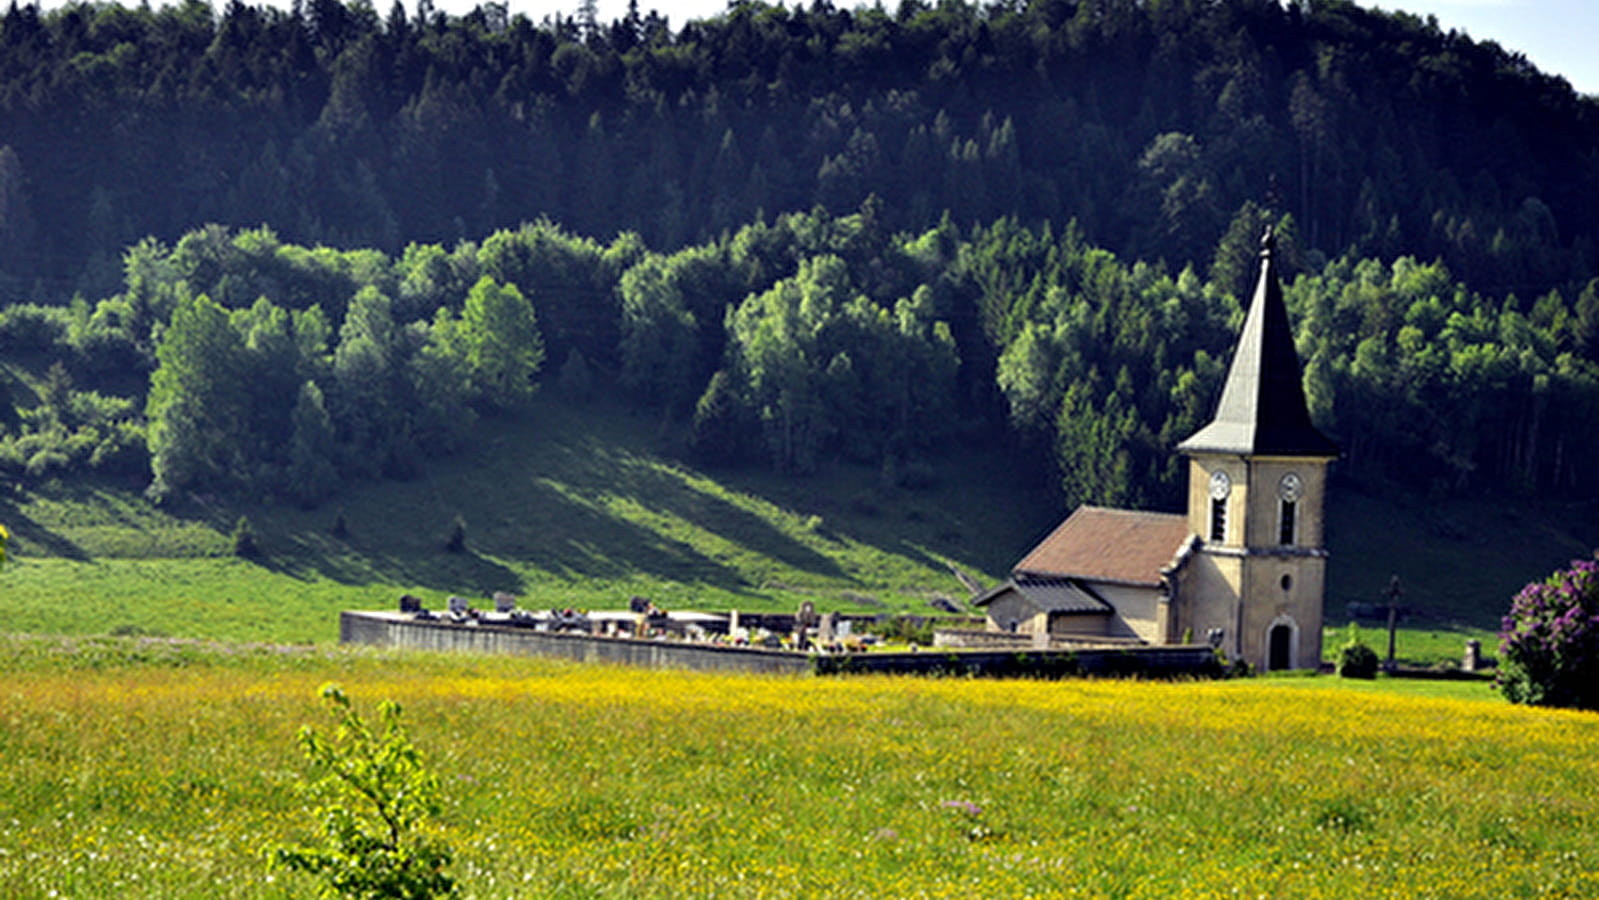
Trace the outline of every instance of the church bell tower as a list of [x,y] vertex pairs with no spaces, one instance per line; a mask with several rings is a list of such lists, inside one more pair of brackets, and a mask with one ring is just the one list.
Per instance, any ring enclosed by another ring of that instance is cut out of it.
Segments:
[[1301,371],[1275,265],[1275,239],[1269,230],[1263,238],[1259,276],[1213,420],[1176,447],[1190,459],[1187,517],[1194,550],[1173,585],[1171,634],[1191,630],[1195,641],[1209,640],[1232,659],[1243,659],[1260,671],[1316,667],[1321,657],[1326,552],[1323,531],[1328,466],[1338,455],[1337,447],[1311,423],[1303,390]]

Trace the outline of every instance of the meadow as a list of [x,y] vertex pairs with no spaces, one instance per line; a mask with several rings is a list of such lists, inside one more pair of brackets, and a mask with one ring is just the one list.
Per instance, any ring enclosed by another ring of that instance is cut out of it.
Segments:
[[334,680],[367,712],[384,697],[401,702],[413,738],[443,782],[447,808],[437,828],[455,850],[453,869],[467,897],[1322,897],[1590,897],[1599,891],[1599,717],[1509,706],[1482,685],[1380,681],[1353,688],[1326,677],[1180,683],[778,678],[577,666],[540,661],[100,638],[70,639],[0,638],[7,683],[0,694],[0,895],[20,897],[303,897],[309,884],[264,865],[263,847],[312,837],[315,826],[296,787],[307,775],[292,738],[301,724],[329,727],[315,690]]

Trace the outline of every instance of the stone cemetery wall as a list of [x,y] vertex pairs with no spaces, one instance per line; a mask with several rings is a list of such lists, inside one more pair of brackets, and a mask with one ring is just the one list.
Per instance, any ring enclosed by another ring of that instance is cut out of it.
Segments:
[[539,631],[496,625],[467,625],[431,620],[415,620],[401,613],[347,611],[341,614],[341,642],[435,651],[460,651],[555,657],[587,662],[653,667],[783,674],[913,674],[994,677],[1061,677],[1081,675],[1168,677],[1218,674],[1220,667],[1210,647],[1148,647],[1024,650],[1020,649],[817,654],[669,640],[641,639]]

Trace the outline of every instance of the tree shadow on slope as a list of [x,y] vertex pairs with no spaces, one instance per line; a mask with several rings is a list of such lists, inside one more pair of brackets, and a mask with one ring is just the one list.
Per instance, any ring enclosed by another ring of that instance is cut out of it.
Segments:
[[[741,593],[752,587],[738,570],[718,562],[687,543],[667,536],[615,514],[585,494],[561,483],[525,477],[499,482],[491,503],[480,494],[458,505],[445,498],[468,496],[454,485],[441,482],[406,486],[369,497],[345,509],[347,536],[339,538],[319,529],[302,527],[312,514],[288,517],[281,527],[263,532],[264,566],[298,578],[323,577],[344,583],[384,582],[458,592],[520,591],[525,588],[523,576],[507,562],[521,562],[555,578],[570,581],[647,576],[684,583],[701,583]],[[444,549],[450,525],[458,513],[465,522],[465,552],[451,553]]]
[[769,472],[746,470],[717,474],[723,482],[762,496],[802,514],[824,517],[829,530],[880,553],[935,572],[948,572],[952,562],[970,576],[1006,571],[1016,558],[1059,521],[1060,515],[1051,497],[1018,473],[995,465],[987,455],[956,447],[938,457],[932,483],[911,487],[885,484],[879,467],[839,462],[810,479],[778,479]]
[[79,563],[88,563],[91,556],[71,540],[20,514],[13,508],[0,508],[0,520],[11,532],[11,542],[10,555],[20,559],[24,556],[54,556]]
[[437,547],[402,553],[387,549],[364,551],[346,545],[338,547],[318,541],[289,538],[285,542],[290,551],[260,556],[256,563],[271,571],[299,579],[321,577],[346,584],[378,582],[475,597],[487,596],[500,591],[519,593],[524,589],[523,578],[511,568],[492,558],[468,549],[461,552],[447,552]]
[[16,559],[31,556],[48,556],[83,562],[89,561],[91,557],[77,543],[24,515],[14,506],[8,503],[0,503],[0,524],[6,525],[12,536],[8,554]]
[[849,576],[836,560],[798,540],[755,513],[694,484],[690,474],[640,455],[589,438],[559,448],[567,489],[590,502],[616,501],[639,508],[641,516],[675,520],[795,570],[820,577],[842,579]]

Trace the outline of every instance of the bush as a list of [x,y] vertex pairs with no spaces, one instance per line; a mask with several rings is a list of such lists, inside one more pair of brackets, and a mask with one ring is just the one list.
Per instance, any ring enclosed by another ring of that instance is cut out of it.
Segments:
[[258,554],[259,548],[250,522],[246,516],[241,516],[237,522],[232,534],[233,555],[242,558],[253,558]]
[[465,553],[467,549],[466,538],[466,522],[463,516],[457,513],[452,522],[444,544],[444,549],[451,553]]
[[338,724],[330,740],[309,727],[301,728],[299,742],[306,757],[322,775],[309,789],[316,802],[315,817],[325,832],[320,846],[277,846],[270,851],[276,865],[322,877],[325,883],[324,897],[387,897],[417,900],[454,894],[454,880],[444,870],[451,858],[443,844],[424,833],[429,819],[440,812],[439,786],[401,725],[401,706],[389,700],[378,705],[377,727],[370,727],[355,711],[339,687],[327,684],[320,690]]
[[1545,581],[1528,584],[1512,601],[1511,610],[1502,620],[1497,686],[1511,702],[1548,706],[1599,709],[1599,564],[1592,560],[1574,561],[1569,569],[1555,572]]
[[1374,679],[1380,664],[1378,654],[1360,639],[1358,624],[1350,623],[1346,641],[1339,649],[1336,661],[1336,673],[1342,678]]
[[569,353],[559,372],[559,388],[564,397],[573,402],[586,401],[592,397],[594,386],[593,375],[585,358],[581,352],[574,347]]

